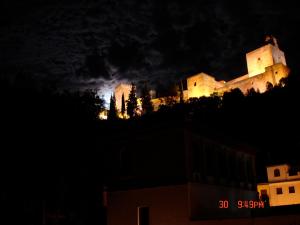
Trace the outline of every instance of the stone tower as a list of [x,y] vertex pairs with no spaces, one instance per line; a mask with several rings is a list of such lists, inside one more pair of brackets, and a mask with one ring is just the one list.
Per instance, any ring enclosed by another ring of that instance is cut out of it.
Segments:
[[115,93],[116,103],[116,107],[119,112],[121,112],[122,100],[122,95],[124,94],[125,103],[128,99],[131,88],[131,86],[130,84],[126,84],[122,83],[118,85],[115,88],[114,95]]
[[248,72],[249,77],[252,77],[265,72],[266,67],[268,67],[276,64],[281,63],[286,66],[286,62],[284,52],[280,50],[278,46],[277,41],[272,35],[271,37],[267,37],[266,40],[267,44],[257,49],[246,54],[246,56]]

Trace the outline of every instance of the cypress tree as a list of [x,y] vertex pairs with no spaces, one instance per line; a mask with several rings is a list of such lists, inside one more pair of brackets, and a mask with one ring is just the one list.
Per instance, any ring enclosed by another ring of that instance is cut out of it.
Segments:
[[129,95],[129,97],[127,101],[127,113],[131,119],[132,118],[135,116],[136,116],[137,105],[136,88],[134,84],[132,84],[131,89]]
[[121,111],[123,118],[126,110],[125,101],[124,92],[122,95]]
[[147,85],[145,84],[142,90],[142,97],[141,95],[142,101],[142,106],[143,114],[148,114],[152,112],[153,112],[153,105],[151,101],[151,97],[149,91],[151,90],[149,90]]
[[115,94],[111,95],[110,102],[110,107],[108,117],[109,120],[113,120],[117,119],[117,116],[116,103],[115,95],[113,95]]

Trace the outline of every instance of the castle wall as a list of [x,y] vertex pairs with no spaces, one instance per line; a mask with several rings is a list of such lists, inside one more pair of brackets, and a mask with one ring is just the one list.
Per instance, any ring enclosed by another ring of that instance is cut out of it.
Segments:
[[253,88],[257,91],[261,92],[265,92],[266,90],[266,84],[268,81],[272,83],[272,85],[274,80],[271,72],[267,72],[255,76],[229,85],[225,85],[225,86],[217,90],[219,92],[217,93],[224,94],[222,93],[231,91],[231,89],[239,88],[244,94],[247,94],[247,91]]
[[187,79],[187,84],[188,94],[188,98],[198,97],[203,96],[210,96],[215,90],[223,85],[223,83],[221,82],[216,81],[215,78],[204,73],[201,73],[188,78]]
[[249,77],[250,77],[263,73],[265,70],[265,68],[271,66],[275,64],[281,63],[286,66],[286,62],[284,53],[277,47],[270,44],[269,44],[250,52],[246,54],[246,58]]
[[224,87],[217,89],[217,92],[222,94],[223,93],[232,89],[239,88],[246,95],[247,91],[253,88],[257,91],[257,90],[261,93],[265,92],[266,88],[267,82],[269,82],[273,85],[275,85],[279,83],[280,79],[286,77],[289,73],[289,69],[285,66],[283,64],[279,63],[268,67],[265,70],[265,72],[255,76],[233,83],[229,82],[224,85]]
[[285,56],[283,51],[281,51],[278,47],[274,46],[272,46],[272,51],[274,62],[274,64],[281,63],[286,66],[287,65],[286,62]]
[[273,70],[273,73],[275,77],[275,81],[277,85],[281,79],[287,77],[290,72],[290,69],[286,66],[283,64],[279,63],[274,65],[271,67],[265,69],[268,70]]
[[226,81],[226,85],[230,85],[237,82],[244,80],[249,78],[249,75],[247,74],[242,76],[241,76],[227,82]]
[[[169,97],[164,97],[152,99],[151,100],[153,107],[154,111],[157,111],[161,105],[171,105],[175,103],[178,103],[180,100],[179,96],[167,96]],[[184,100],[186,100],[185,97]]]
[[[198,98],[202,96],[209,96],[215,92],[221,95],[225,92],[230,91],[233,89],[238,88],[245,94],[252,88],[261,93],[266,91],[267,82],[270,82],[273,86],[279,83],[280,79],[287,77],[290,71],[286,65],[285,54],[278,47],[268,44],[246,54],[248,74],[236,78],[227,82],[223,81],[216,81],[215,78],[203,72],[187,78],[187,90],[183,91],[183,98],[186,102],[190,98]],[[122,95],[124,92],[125,101],[127,100],[131,89],[131,85],[125,84],[120,84],[115,88],[116,108],[121,111],[122,99]],[[179,102],[179,96],[175,97],[170,96],[160,98],[152,99],[152,103],[154,107],[154,111],[158,110],[160,105],[170,105],[176,102]]]

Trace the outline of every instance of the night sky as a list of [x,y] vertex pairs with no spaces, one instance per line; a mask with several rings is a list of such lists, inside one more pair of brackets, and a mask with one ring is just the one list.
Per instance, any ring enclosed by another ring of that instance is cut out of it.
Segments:
[[300,50],[297,35],[300,22],[299,8],[296,1],[259,1],[249,0],[236,3],[232,1],[204,0],[193,1],[129,0],[124,1],[110,0],[79,1],[47,0],[29,0],[25,1],[9,0],[3,0],[0,7],[0,62],[1,76],[9,79],[13,82],[16,74],[29,74],[38,86],[53,84],[59,88],[70,88],[74,90],[88,88],[97,88],[108,98],[115,84],[124,81],[137,83],[146,81],[154,86],[159,83],[174,82],[186,77],[203,71],[214,76],[220,80],[227,80],[247,73],[245,53],[263,45],[266,34],[273,34],[278,40],[279,46],[286,54],[287,62],[290,67],[297,69]]

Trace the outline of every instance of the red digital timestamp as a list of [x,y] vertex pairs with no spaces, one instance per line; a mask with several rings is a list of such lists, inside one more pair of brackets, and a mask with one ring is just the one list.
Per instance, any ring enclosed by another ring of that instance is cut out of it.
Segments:
[[[265,206],[263,201],[249,200],[237,200],[239,201],[235,202],[235,207],[236,207],[240,209],[245,208],[253,209],[258,208],[264,208]],[[230,202],[227,200],[220,200],[218,204],[218,207],[222,209],[224,209],[229,208]]]

